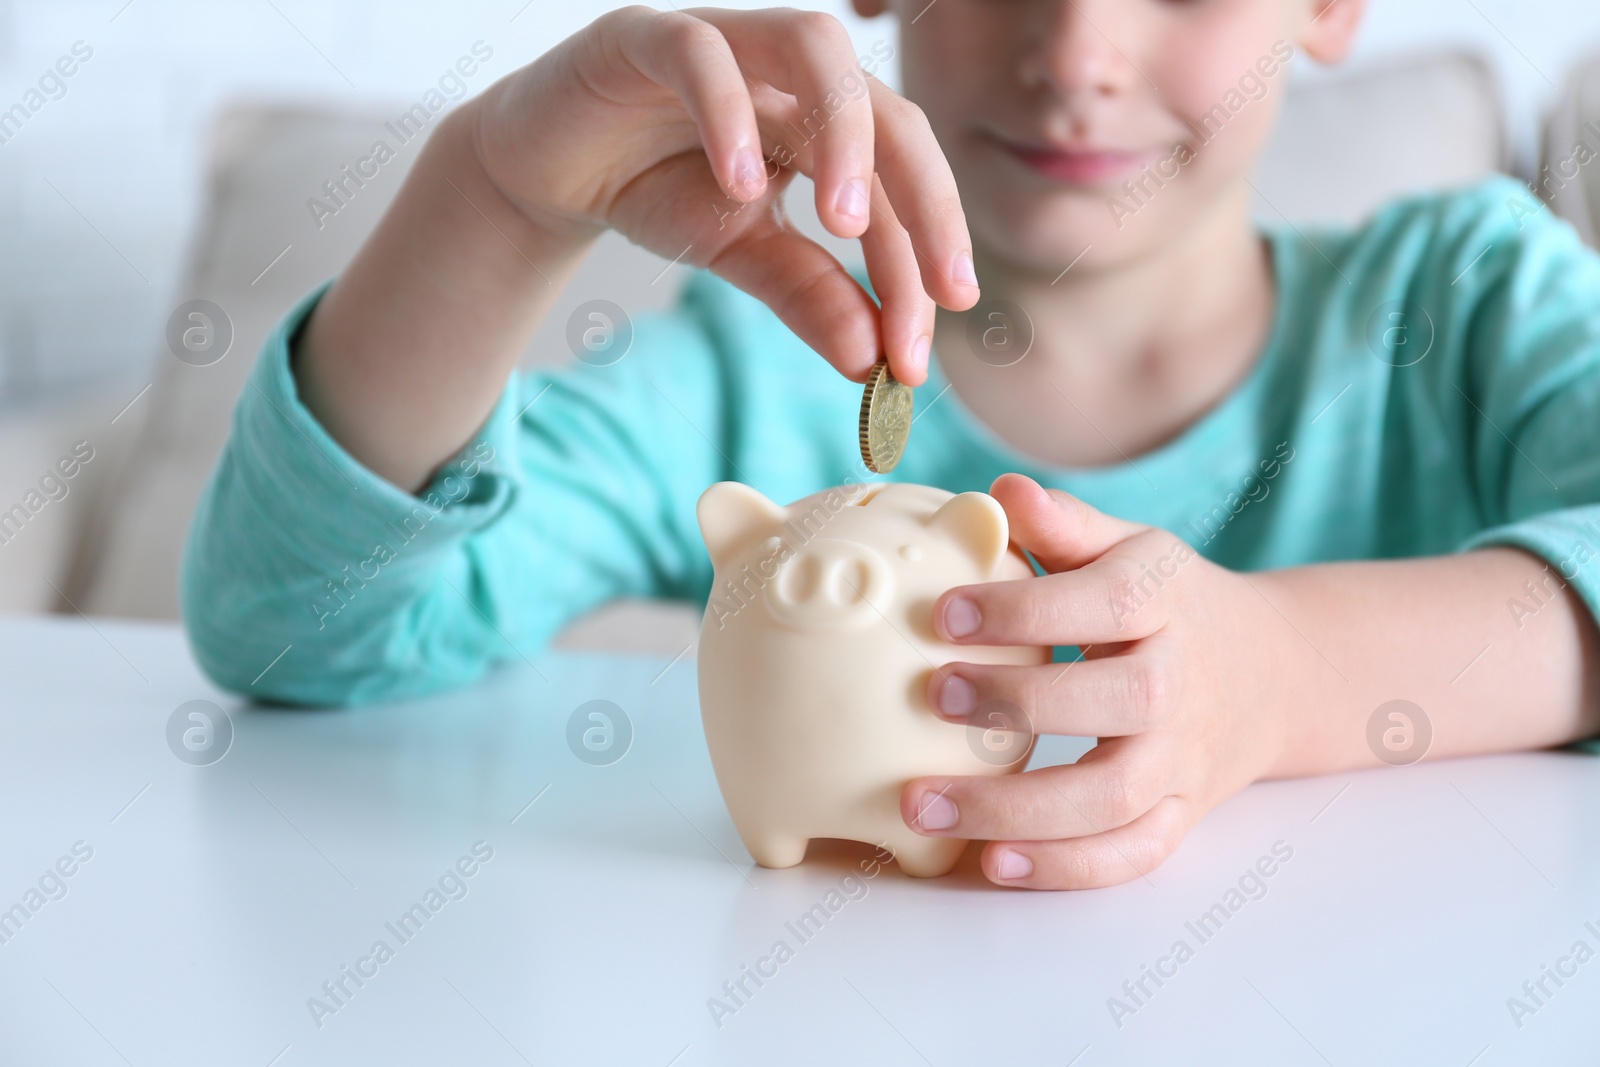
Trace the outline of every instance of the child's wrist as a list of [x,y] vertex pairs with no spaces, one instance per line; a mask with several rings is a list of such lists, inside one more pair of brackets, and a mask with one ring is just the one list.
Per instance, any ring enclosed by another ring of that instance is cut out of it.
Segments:
[[1308,612],[1290,570],[1252,573],[1247,577],[1281,621],[1264,631],[1260,658],[1261,672],[1257,678],[1257,699],[1262,702],[1268,761],[1261,777],[1276,778],[1313,774],[1319,733],[1325,731],[1330,710],[1317,681],[1328,668],[1303,633]]

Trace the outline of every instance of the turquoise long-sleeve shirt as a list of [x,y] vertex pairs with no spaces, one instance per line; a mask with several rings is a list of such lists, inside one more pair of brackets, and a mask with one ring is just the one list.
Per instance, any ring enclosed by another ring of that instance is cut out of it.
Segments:
[[[866,479],[854,430],[861,389],[840,377],[760,303],[709,275],[694,276],[674,310],[637,318],[631,350],[611,366],[580,365],[516,374],[475,440],[416,498],[373,475],[328,435],[298,399],[289,345],[321,293],[312,293],[275,328],[238,403],[232,433],[195,515],[182,573],[182,604],[193,649],[206,672],[226,689],[294,703],[349,704],[424,694],[471,682],[494,663],[534,655],[566,621],[618,596],[707,600],[713,572],[694,517],[698,495],[714,481],[737,479],[784,504],[827,487]],[[1501,178],[1462,192],[1404,200],[1348,232],[1266,228],[1278,298],[1270,335],[1249,378],[1173,441],[1121,464],[1085,469],[1046,465],[1010,447],[949,392],[938,361],[973,358],[961,338],[939,337],[927,384],[917,390],[912,447],[888,479],[984,491],[1001,472],[1019,471],[1115,515],[1172,530],[1213,561],[1244,571],[1331,560],[1446,554],[1492,544],[1521,546],[1548,561],[1546,582],[1483,607],[1520,621],[1566,584],[1600,611],[1600,259],[1517,185]]]

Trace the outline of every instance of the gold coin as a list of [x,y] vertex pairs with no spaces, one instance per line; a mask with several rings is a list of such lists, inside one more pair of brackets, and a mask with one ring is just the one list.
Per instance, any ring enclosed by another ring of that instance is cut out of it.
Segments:
[[904,453],[912,422],[913,390],[893,377],[886,361],[881,360],[872,368],[866,383],[859,416],[859,432],[862,457],[868,469],[877,473],[887,473],[897,465]]

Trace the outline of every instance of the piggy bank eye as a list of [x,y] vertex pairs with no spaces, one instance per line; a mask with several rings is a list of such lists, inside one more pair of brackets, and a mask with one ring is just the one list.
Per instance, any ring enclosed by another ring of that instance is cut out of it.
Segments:
[[923,551],[919,546],[912,544],[902,546],[899,550],[899,553],[902,558],[910,562],[919,562],[923,557]]

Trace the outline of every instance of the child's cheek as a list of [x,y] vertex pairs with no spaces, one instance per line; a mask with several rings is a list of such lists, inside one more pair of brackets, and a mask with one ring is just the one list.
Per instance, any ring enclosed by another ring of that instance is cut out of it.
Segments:
[[1194,126],[1217,106],[1236,103],[1240,97],[1253,106],[1282,93],[1288,82],[1288,71],[1281,57],[1292,51],[1294,33],[1283,13],[1292,7],[1277,0],[1198,6],[1182,9],[1164,35],[1160,80],[1170,107]]

